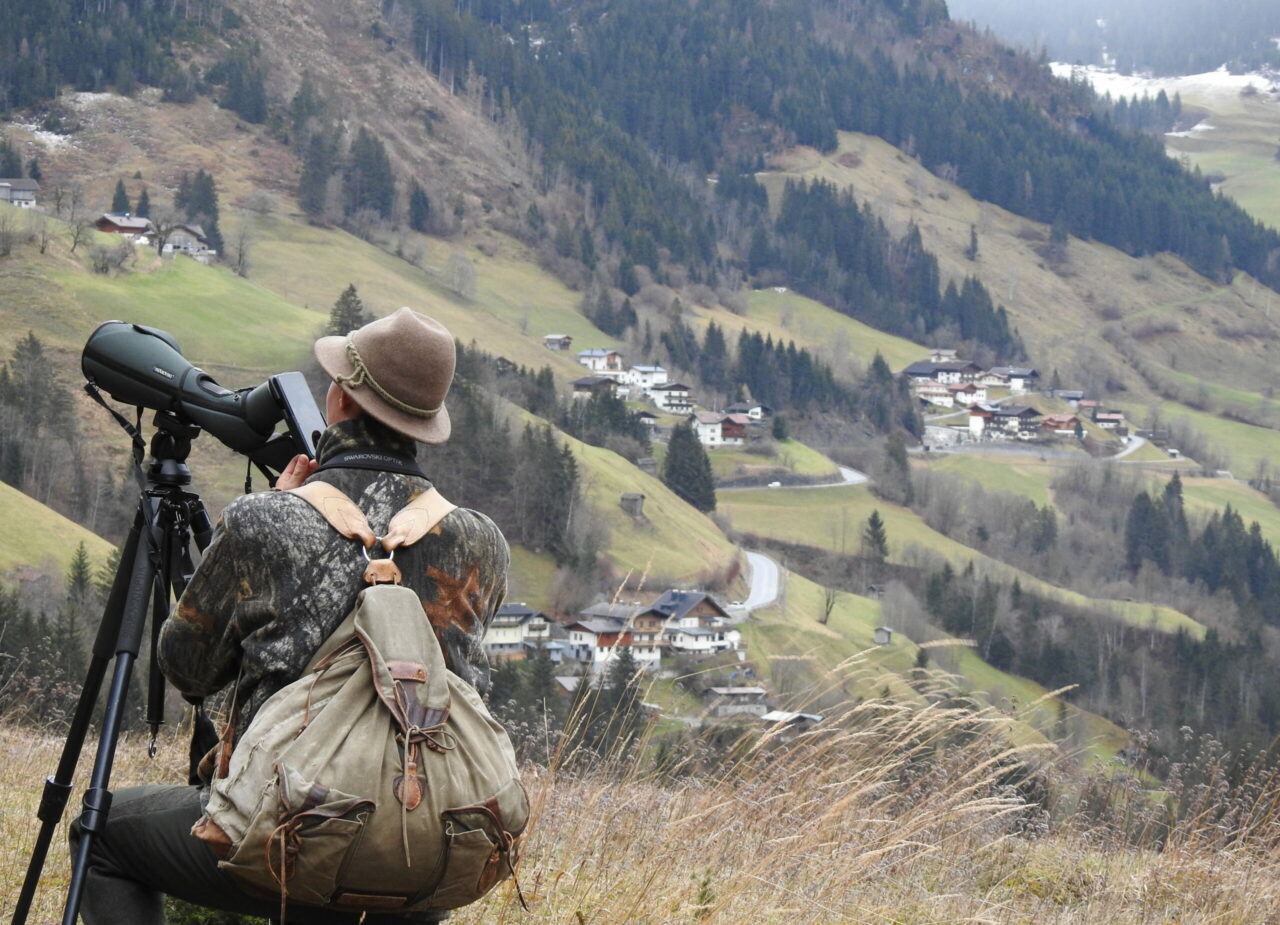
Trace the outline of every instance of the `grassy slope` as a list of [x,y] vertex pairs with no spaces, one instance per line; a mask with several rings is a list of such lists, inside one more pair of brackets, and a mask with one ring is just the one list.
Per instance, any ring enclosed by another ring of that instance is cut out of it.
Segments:
[[720,506],[737,530],[835,550],[856,551],[863,525],[874,509],[884,518],[889,540],[891,561],[907,561],[914,546],[925,549],[959,565],[972,561],[982,570],[1008,582],[1017,577],[1025,587],[1071,604],[1099,608],[1138,626],[1155,625],[1168,631],[1181,627],[1201,636],[1205,627],[1175,609],[1139,603],[1091,599],[1079,593],[1058,588],[1017,569],[991,559],[933,530],[912,512],[875,498],[864,486],[791,491],[784,489],[737,492],[723,496]]
[[751,292],[746,315],[739,315],[722,308],[697,310],[699,317],[723,326],[733,342],[741,330],[745,329],[773,337],[775,341],[794,341],[798,346],[810,348],[828,360],[838,372],[849,375],[867,366],[878,351],[895,371],[926,356],[926,348],[903,338],[882,332],[838,312],[824,304],[791,291],[778,292],[770,289]]
[[[1280,360],[1280,316],[1268,318],[1267,309],[1274,295],[1241,275],[1231,287],[1205,281],[1171,256],[1139,261],[1105,245],[1071,239],[1069,265],[1055,273],[1036,252],[1049,233],[1047,228],[973,199],[957,186],[942,181],[880,139],[844,132],[837,151],[825,156],[810,149],[797,149],[777,161],[777,170],[760,177],[775,196],[789,178],[824,179],[853,190],[900,233],[912,219],[920,226],[925,245],[937,255],[945,279],[977,275],[1008,312],[1026,342],[1033,364],[1044,370],[1061,369],[1064,376],[1103,361],[1144,396],[1148,391],[1101,335],[1107,324],[1136,327],[1155,319],[1178,325],[1177,332],[1155,335],[1141,344],[1150,361],[1239,389],[1241,382],[1264,382]],[[1216,335],[1217,324],[1266,330],[1268,338],[1229,342]],[[978,226],[979,258],[970,262],[964,255],[971,226]]]
[[83,542],[95,568],[105,560],[112,547],[109,543],[84,528],[65,518],[14,488],[0,483],[0,556],[0,574],[21,567],[32,567],[51,574],[61,574],[69,563],[79,542]]
[[[1277,169],[1275,157],[1277,138],[1280,133],[1280,106],[1263,92],[1253,96],[1244,96],[1232,89],[1212,90],[1192,80],[1177,82],[1184,104],[1209,111],[1208,123],[1213,130],[1195,132],[1187,136],[1166,138],[1170,153],[1184,155],[1206,175],[1226,176],[1219,189],[1234,199],[1260,220],[1274,227],[1280,227],[1280,174]],[[1265,82],[1259,80],[1259,89],[1265,89]]]
[[422,249],[421,266],[397,257],[340,230],[316,228],[292,218],[274,216],[260,229],[261,241],[255,251],[251,278],[291,302],[315,308],[321,326],[339,292],[353,283],[368,308],[379,317],[405,304],[436,317],[464,342],[477,341],[483,349],[535,368],[550,364],[562,382],[578,376],[583,371],[571,355],[547,351],[541,344],[545,333],[564,333],[575,337],[574,350],[613,343],[576,311],[578,297],[548,274],[527,261],[528,254],[506,238],[493,258],[472,250],[463,250],[475,267],[475,296],[467,299],[449,290],[442,281],[453,249],[444,242],[416,235],[407,245],[411,250]]
[[776,455],[771,457],[754,454],[738,448],[715,449],[708,452],[713,474],[717,480],[746,476],[764,470],[785,470],[796,475],[811,477],[836,477],[838,473],[836,464],[820,452],[794,439],[776,442]]

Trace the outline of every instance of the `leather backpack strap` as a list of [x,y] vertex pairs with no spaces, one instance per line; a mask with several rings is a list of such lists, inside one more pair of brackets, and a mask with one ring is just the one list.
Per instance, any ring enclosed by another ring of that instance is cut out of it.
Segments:
[[288,491],[314,507],[338,533],[347,538],[360,541],[364,547],[370,548],[378,539],[370,526],[366,516],[350,498],[338,488],[324,481],[317,480]]
[[442,496],[436,488],[432,487],[414,498],[391,519],[386,533],[381,540],[382,546],[389,551],[414,544],[433,529],[451,512],[458,507]]
[[[379,541],[359,507],[343,492],[327,482],[316,480],[289,491],[314,507],[338,533],[350,539],[359,540],[367,549]],[[443,497],[438,490],[433,487],[418,495],[392,517],[385,536],[381,538],[381,545],[388,551],[414,544],[439,524],[456,506]]]

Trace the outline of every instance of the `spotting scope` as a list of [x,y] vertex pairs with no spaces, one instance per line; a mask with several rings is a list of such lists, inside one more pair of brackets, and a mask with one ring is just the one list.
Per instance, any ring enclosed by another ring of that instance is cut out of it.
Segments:
[[[181,424],[205,430],[233,450],[242,453],[269,475],[280,473],[296,453],[315,457],[315,442],[326,425],[300,371],[274,375],[258,386],[231,391],[223,387],[211,376],[185,359],[176,340],[168,333],[152,327],[111,320],[99,326],[87,340],[82,355],[82,371],[87,381],[120,402],[173,416]],[[277,434],[276,428],[283,420],[287,431]]]

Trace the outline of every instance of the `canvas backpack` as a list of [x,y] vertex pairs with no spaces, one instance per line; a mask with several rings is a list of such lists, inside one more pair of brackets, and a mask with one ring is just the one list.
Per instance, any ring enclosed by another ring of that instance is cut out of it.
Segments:
[[392,558],[372,558],[353,610],[317,652],[302,676],[267,699],[231,751],[229,738],[212,785],[205,815],[192,831],[221,851],[219,865],[249,894],[280,899],[283,921],[287,904],[386,913],[453,909],[473,902],[514,872],[530,810],[508,734],[490,715],[475,688],[447,669],[440,645],[415,592],[400,585],[393,552],[420,539],[454,508],[432,488],[392,518],[385,537],[375,538],[360,508],[330,484],[314,481],[293,492],[312,504],[341,534],[370,546],[380,541]]

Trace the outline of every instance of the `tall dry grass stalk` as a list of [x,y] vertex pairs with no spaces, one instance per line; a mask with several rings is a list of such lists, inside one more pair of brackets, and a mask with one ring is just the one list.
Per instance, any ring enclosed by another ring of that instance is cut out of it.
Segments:
[[[850,703],[807,732],[792,736],[777,728],[718,748],[693,744],[655,770],[656,741],[642,740],[591,762],[560,752],[549,766],[526,771],[535,815],[519,877],[532,912],[523,913],[509,884],[452,919],[458,925],[536,920],[572,923],[798,923],[1109,922],[1252,923],[1280,921],[1280,875],[1276,777],[1261,773],[1244,789],[1213,773],[1182,795],[1184,820],[1145,840],[1121,816],[1159,805],[1133,775],[1109,778],[1109,802],[1094,801],[1094,813],[1069,807],[1052,813],[1025,798],[1059,792],[1058,804],[1069,805],[1050,746],[1010,746],[1011,718],[955,695],[935,675],[916,704],[874,699]],[[10,726],[0,730],[0,914],[7,918],[36,828],[34,813],[42,779],[56,761],[60,738]],[[171,732],[158,762],[149,762],[139,738],[123,742],[114,784],[182,780],[186,741]],[[54,852],[32,922],[56,921],[67,876],[65,856]],[[865,667],[855,659],[830,680],[831,689],[866,685]]]

